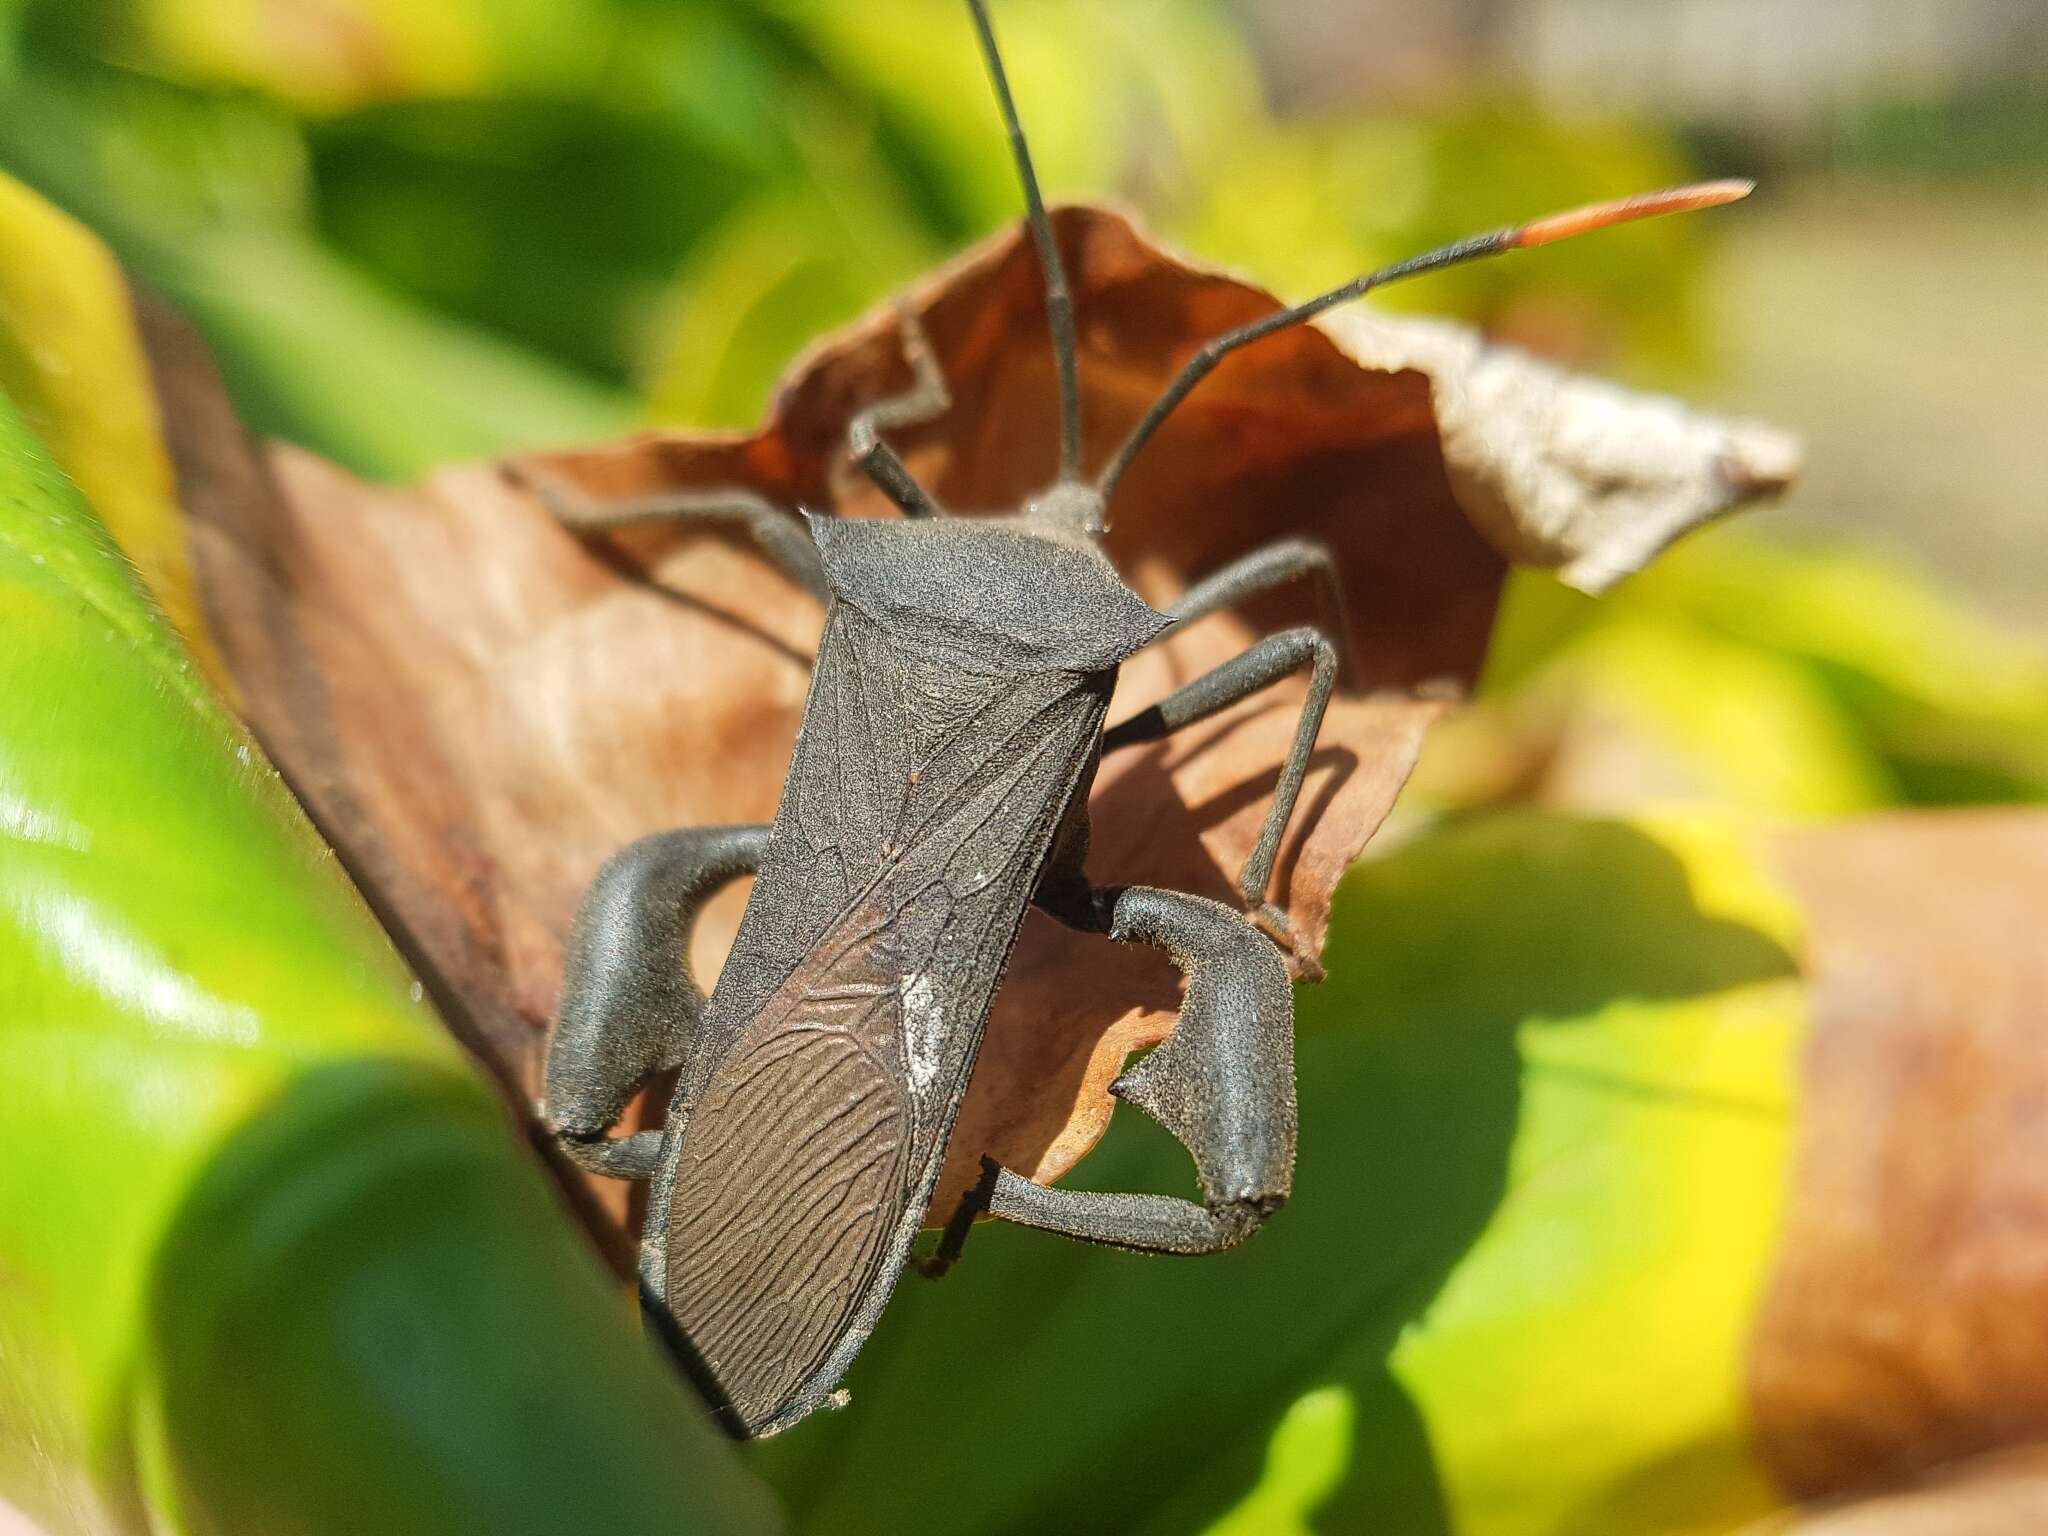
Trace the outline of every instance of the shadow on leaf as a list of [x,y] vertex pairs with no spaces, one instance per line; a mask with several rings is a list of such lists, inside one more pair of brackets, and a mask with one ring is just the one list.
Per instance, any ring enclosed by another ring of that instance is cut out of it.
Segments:
[[[1492,1220],[1503,1194],[1528,1072],[1520,1047],[1533,1031],[1581,1020],[1615,1004],[1686,1000],[1795,973],[1794,959],[1770,935],[1700,910],[1681,862],[1652,836],[1625,825],[1510,815],[1451,826],[1353,872],[1339,894],[1332,933],[1335,981],[1299,992],[1302,1155],[1292,1205],[1240,1251],[1189,1264],[1074,1246],[999,1225],[977,1234],[962,1265],[942,1285],[909,1285],[849,1381],[858,1408],[752,1452],[807,1532],[923,1524],[957,1479],[972,1479],[982,1530],[1198,1529],[1230,1508],[1257,1481],[1272,1425],[1306,1389],[1342,1385],[1357,1407],[1350,1463],[1315,1528],[1426,1533],[1449,1529],[1426,1423],[1387,1367],[1387,1355]],[[1157,1128],[1126,1112],[1074,1182],[1096,1187],[1193,1192],[1186,1156]],[[1026,1441],[990,1456],[990,1436]]]

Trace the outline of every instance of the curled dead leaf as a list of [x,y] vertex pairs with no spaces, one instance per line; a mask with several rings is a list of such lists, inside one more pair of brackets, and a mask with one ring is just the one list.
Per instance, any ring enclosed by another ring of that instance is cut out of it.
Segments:
[[1468,329],[1445,322],[1344,310],[1329,315],[1323,324],[1355,360],[1383,368],[1416,368],[1429,376],[1449,476],[1460,506],[1513,563],[1553,570],[1565,584],[1596,594],[1645,564],[1677,538],[1714,514],[1781,491],[1799,471],[1800,451],[1795,438],[1765,425],[1703,417],[1669,398],[1637,394],[1600,380],[1572,375],[1512,349],[1490,346]]
[[[739,541],[707,530],[641,528],[579,543],[553,522],[532,490],[542,480],[598,500],[685,488],[740,487],[852,517],[889,510],[845,460],[845,426],[855,410],[909,382],[892,311],[883,310],[819,346],[795,367],[765,427],[745,435],[663,435],[440,472],[408,491],[368,487],[296,449],[249,454],[188,338],[158,314],[152,336],[206,607],[256,729],[368,892],[474,1022],[470,1035],[530,1091],[573,907],[597,865],[626,841],[666,827],[770,820],[799,719],[820,610]],[[1113,506],[1109,550],[1134,586],[1156,604],[1237,554],[1287,534],[1327,543],[1346,581],[1358,687],[1333,702],[1276,878],[1307,959],[1322,949],[1333,886],[1390,808],[1428,725],[1470,681],[1481,662],[1508,557],[1559,564],[1590,582],[1630,566],[1689,526],[1780,485],[1791,464],[1740,430],[1571,382],[1512,354],[1451,355],[1441,338],[1409,347],[1415,367],[1386,365],[1392,343],[1341,318],[1278,335],[1219,366],[1133,465]],[[1032,916],[991,1022],[937,1207],[946,1210],[985,1152],[1047,1181],[1071,1167],[1108,1123],[1110,1082],[1129,1053],[1164,1038],[1178,994],[1166,965]],[[912,295],[954,396],[945,416],[892,438],[924,485],[961,513],[1006,509],[1053,478],[1055,385],[1031,247],[1011,232],[960,258]],[[1151,882],[1234,900],[1230,878],[1251,846],[1299,707],[1300,689],[1281,687],[1159,746],[1111,760],[1094,787],[1093,879]],[[1057,219],[1079,314],[1087,463],[1098,464],[1201,340],[1278,307],[1268,293],[1161,253],[1115,213],[1068,208]],[[1215,616],[1126,666],[1112,718],[1151,702],[1292,614],[1314,617],[1311,594],[1281,594],[1242,614]],[[695,959],[713,975],[743,905],[735,891],[706,913]],[[1651,454],[1626,449],[1648,419],[1671,424]]]

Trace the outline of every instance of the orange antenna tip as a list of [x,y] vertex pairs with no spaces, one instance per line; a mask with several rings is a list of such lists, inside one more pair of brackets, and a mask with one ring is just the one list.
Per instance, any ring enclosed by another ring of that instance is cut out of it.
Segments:
[[1721,206],[1749,196],[1756,183],[1744,178],[1692,184],[1592,205],[1540,218],[1518,228],[1504,244],[1508,248],[1527,248],[1544,245],[1630,221]]

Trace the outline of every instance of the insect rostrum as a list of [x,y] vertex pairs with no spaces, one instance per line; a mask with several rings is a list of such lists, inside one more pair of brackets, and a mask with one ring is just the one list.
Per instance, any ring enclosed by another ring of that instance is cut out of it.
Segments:
[[[866,407],[849,425],[852,459],[905,514],[892,521],[804,517],[748,493],[698,492],[626,504],[559,506],[565,521],[592,530],[655,517],[732,520],[827,606],[796,751],[773,825],[676,830],[629,845],[601,870],[577,915],[546,1070],[544,1114],[573,1157],[599,1172],[649,1181],[639,1278],[651,1319],[680,1343],[736,1432],[770,1435],[825,1403],[884,1308],[928,1207],[994,997],[1029,905],[1075,927],[1166,951],[1187,982],[1174,1034],[1114,1085],[1190,1149],[1203,1200],[1046,1189],[994,1164],[948,1234],[938,1263],[951,1262],[977,1212],[1137,1251],[1200,1255],[1241,1242],[1288,1196],[1296,1126],[1287,919],[1267,890],[1342,657],[1332,637],[1307,625],[1278,632],[1112,729],[1103,722],[1121,662],[1181,625],[1288,582],[1319,580],[1336,606],[1333,564],[1317,546],[1294,539],[1246,555],[1156,612],[1125,585],[1100,548],[1120,476],[1158,426],[1224,355],[1385,282],[1631,218],[1731,200],[1742,183],[1680,189],[1482,235],[1388,268],[1211,340],[1199,350],[1093,479],[1083,478],[1072,303],[983,3],[968,1],[1014,149],[1041,264],[1060,389],[1059,479],[1009,515],[950,517],[910,475],[884,434],[945,411],[948,390],[914,317],[901,318],[912,389]],[[1088,792],[1102,755],[1169,734],[1300,672],[1309,691],[1258,840],[1237,881],[1245,910],[1162,888],[1093,886],[1086,875]],[[713,891],[745,873],[757,879],[730,956],[708,998],[682,961],[694,916]],[[619,1138],[609,1134],[637,1087],[664,1069],[679,1075],[662,1128]]]

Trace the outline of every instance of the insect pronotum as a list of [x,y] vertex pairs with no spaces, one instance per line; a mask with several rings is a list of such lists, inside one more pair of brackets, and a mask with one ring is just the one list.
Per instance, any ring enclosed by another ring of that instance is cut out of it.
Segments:
[[[605,864],[577,913],[546,1068],[544,1116],[586,1168],[649,1183],[639,1273],[645,1304],[736,1433],[772,1435],[824,1403],[877,1322],[923,1221],[996,990],[1028,905],[1078,928],[1166,950],[1186,978],[1175,1031],[1112,1088],[1166,1126],[1192,1153],[1203,1199],[1045,1188],[994,1164],[941,1248],[949,1262],[977,1211],[1097,1243],[1162,1254],[1210,1254],[1245,1239],[1288,1196],[1296,1147],[1291,988],[1281,949],[1291,930],[1267,889],[1340,664],[1341,637],[1304,625],[1279,632],[1108,731],[1103,721],[1121,662],[1197,618],[1288,582],[1317,580],[1336,598],[1335,566],[1320,547],[1292,539],[1246,555],[1158,612],[1125,585],[1099,546],[1120,478],[1160,425],[1224,356],[1386,283],[1652,215],[1710,207],[1746,195],[1748,182],[1710,182],[1554,215],[1428,251],[1213,338],[1198,350],[1092,479],[1083,473],[1073,303],[983,0],[967,2],[1011,143],[1043,277],[1059,386],[1057,481],[1007,516],[948,517],[888,445],[888,431],[944,412],[948,389],[914,315],[903,311],[902,341],[915,384],[852,417],[851,458],[905,515],[900,521],[803,516],[743,491],[556,508],[579,530],[662,517],[735,521],[825,605],[824,630],[781,803],[773,824],[676,830],[637,841]],[[1084,872],[1089,789],[1102,756],[1173,732],[1301,671],[1309,693],[1258,839],[1237,880],[1244,910],[1170,889],[1093,886]],[[708,895],[745,873],[757,879],[729,958],[707,998],[684,961],[692,923]],[[679,1078],[660,1129],[610,1135],[635,1090],[665,1069]]]

